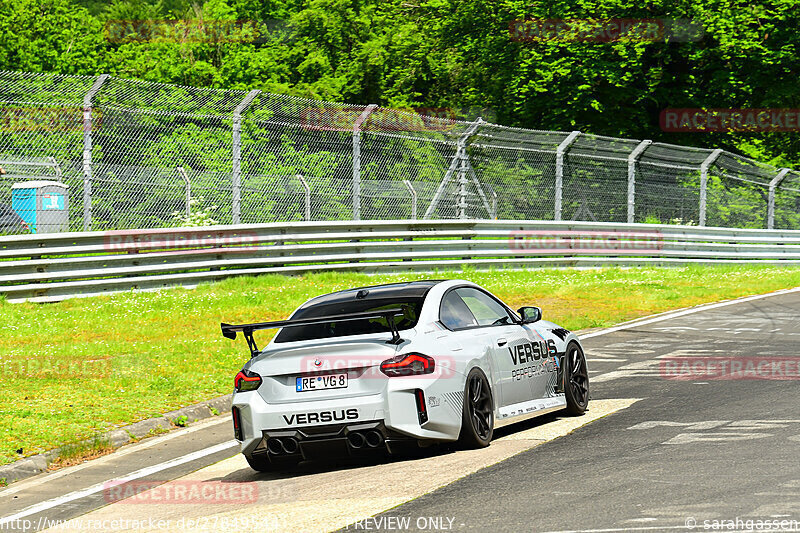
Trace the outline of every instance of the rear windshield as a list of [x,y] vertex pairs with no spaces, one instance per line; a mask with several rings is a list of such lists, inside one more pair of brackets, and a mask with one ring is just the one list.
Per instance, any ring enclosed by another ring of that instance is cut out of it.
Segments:
[[[359,300],[312,305],[296,312],[291,319],[322,317],[336,315],[375,311],[397,308],[402,309],[403,315],[396,316],[395,320],[398,330],[414,328],[417,323],[424,297],[406,297],[400,298],[374,298]],[[274,340],[277,343],[367,334],[390,333],[391,329],[386,318],[369,319],[316,324],[305,326],[291,326],[283,328]]]

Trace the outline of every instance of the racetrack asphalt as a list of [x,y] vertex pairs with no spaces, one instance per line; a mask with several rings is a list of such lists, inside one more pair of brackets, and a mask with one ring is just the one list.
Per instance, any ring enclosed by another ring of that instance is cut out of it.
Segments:
[[[388,525],[407,518],[410,530],[431,525],[428,517],[450,520],[454,531],[705,531],[756,530],[759,519],[767,530],[800,531],[800,373],[797,368],[800,344],[800,293],[795,292],[705,311],[584,340],[591,377],[592,399],[641,398],[630,408],[483,470],[374,518],[371,524],[352,524],[348,531],[366,530],[363,526]],[[741,363],[741,372],[721,369],[728,357]],[[709,357],[716,367],[709,376]],[[704,366],[685,366],[699,361]]]
[[[180,530],[210,531],[237,518],[273,516],[275,520],[239,524],[238,531],[305,530],[387,531],[410,530],[439,531],[720,531],[725,520],[800,520],[800,423],[797,362],[800,343],[800,292],[787,292],[638,322],[609,332],[597,332],[583,337],[592,383],[592,403],[586,417],[558,419],[551,416],[503,428],[489,449],[468,451],[438,450],[418,458],[383,461],[311,464],[291,473],[257,474],[250,471],[235,449],[222,447],[230,438],[230,427],[220,421],[205,422],[162,441],[142,442],[90,463],[23,481],[0,492],[0,516],[6,517],[156,465],[167,465],[139,479],[250,483],[258,490],[258,500],[234,506],[110,503],[105,490],[26,514],[37,531],[40,518],[206,518]],[[686,359],[718,369],[723,361],[742,363],[741,371],[719,376],[684,375]],[[746,365],[766,360],[773,364],[757,376]],[[139,528],[118,527],[113,530],[164,531],[152,523]],[[180,464],[170,463],[193,454],[195,458]],[[98,531],[83,527],[52,530]]]

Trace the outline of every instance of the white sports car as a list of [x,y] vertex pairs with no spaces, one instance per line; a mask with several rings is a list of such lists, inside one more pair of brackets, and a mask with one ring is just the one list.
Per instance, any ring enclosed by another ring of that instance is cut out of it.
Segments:
[[[577,335],[541,318],[539,307],[522,307],[516,313],[488,291],[468,281],[450,280],[409,282],[352,289],[316,297],[299,307],[287,321],[222,326],[223,335],[233,340],[240,331],[247,340],[252,357],[235,377],[232,410],[235,435],[250,466],[262,472],[322,455],[385,453],[431,441],[461,441],[466,447],[487,447],[496,427],[560,409],[575,415],[585,412],[589,397],[587,364]],[[253,335],[255,330],[281,328],[266,348],[259,350]]]

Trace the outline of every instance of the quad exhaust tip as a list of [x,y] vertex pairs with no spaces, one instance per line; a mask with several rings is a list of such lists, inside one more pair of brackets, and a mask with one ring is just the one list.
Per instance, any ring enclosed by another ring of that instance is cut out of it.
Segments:
[[371,430],[366,432],[365,436],[365,440],[368,447],[373,448],[377,448],[383,444],[383,435],[379,431],[375,430]]
[[374,429],[363,432],[358,431],[350,432],[347,437],[349,445],[354,449],[369,448],[377,448],[383,445],[384,441],[384,438],[380,431]]
[[291,437],[277,438],[279,437],[272,437],[267,440],[267,448],[268,452],[274,455],[291,455],[297,453],[299,449],[299,443],[295,438]]
[[350,432],[347,437],[349,443],[352,448],[357,449],[364,447],[365,443],[365,439],[364,435],[360,432]]

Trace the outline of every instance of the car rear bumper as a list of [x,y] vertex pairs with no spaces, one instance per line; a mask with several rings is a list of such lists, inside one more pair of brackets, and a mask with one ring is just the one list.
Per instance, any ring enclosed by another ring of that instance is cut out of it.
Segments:
[[[432,402],[428,405],[428,399],[442,398],[442,394],[437,390],[441,385],[437,380],[423,379],[403,379],[393,383],[390,389],[381,393],[320,401],[272,404],[266,402],[256,391],[235,393],[232,405],[239,418],[241,450],[244,454],[267,453],[270,438],[294,439],[299,449],[296,453],[305,458],[326,447],[330,450],[340,449],[346,454],[369,452],[370,446],[356,447],[347,439],[352,432],[378,432],[385,446],[390,452],[394,442],[422,439],[449,441],[456,440],[460,431],[462,406]],[[422,390],[425,400],[426,417],[420,417],[418,400],[415,395],[417,390]],[[276,453],[272,455],[297,455]]]

